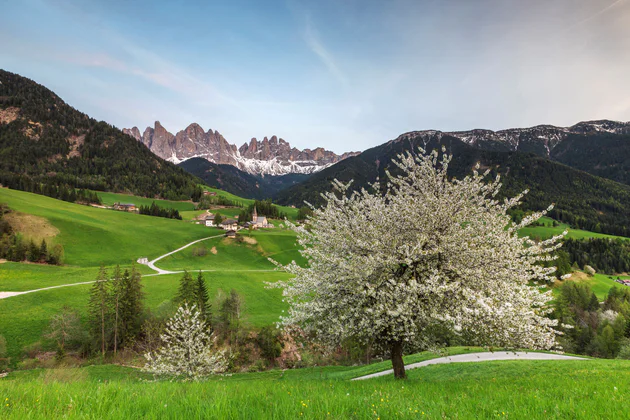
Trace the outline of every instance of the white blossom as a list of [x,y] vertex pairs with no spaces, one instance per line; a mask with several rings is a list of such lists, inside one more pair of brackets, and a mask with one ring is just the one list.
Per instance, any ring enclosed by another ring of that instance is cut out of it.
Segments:
[[507,211],[519,204],[525,192],[513,198],[499,201],[496,196],[501,186],[499,177],[486,183],[489,171],[479,175],[476,168],[471,175],[460,180],[447,178],[447,170],[453,156],[434,152],[426,155],[423,150],[419,155],[401,154],[395,163],[403,174],[399,176],[388,174],[387,190],[384,195],[377,184],[348,195],[349,184],[333,181],[334,191],[324,194],[327,204],[314,212],[306,227],[287,223],[296,233],[308,266],[302,268],[294,262],[282,267],[295,277],[273,284],[283,289],[284,298],[290,305],[289,315],[280,319],[284,326],[298,325],[326,344],[338,345],[347,337],[389,345],[394,342],[417,342],[423,339],[423,331],[431,325],[444,324],[476,344],[548,350],[555,345],[555,321],[548,318],[551,291],[541,291],[541,285],[554,280],[555,267],[545,267],[539,262],[555,260],[550,254],[558,248],[563,234],[538,243],[518,236],[517,230],[544,216],[551,208],[525,217],[519,225],[513,225]]
[[164,345],[154,353],[144,354],[147,361],[144,369],[155,374],[162,375],[182,376],[189,380],[196,380],[206,375],[221,373],[227,369],[227,362],[223,351],[212,351],[212,344],[207,325],[194,305],[190,308],[185,303],[167,323],[165,331],[161,336]]

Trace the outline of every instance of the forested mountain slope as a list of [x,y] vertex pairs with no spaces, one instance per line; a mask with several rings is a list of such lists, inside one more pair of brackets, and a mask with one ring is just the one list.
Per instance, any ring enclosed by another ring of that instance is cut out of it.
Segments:
[[138,195],[171,199],[186,199],[201,193],[196,185],[200,181],[183,170],[151,153],[146,147],[118,129],[104,122],[99,122],[71,107],[53,92],[31,80],[16,74],[0,70],[0,184],[12,188],[54,196],[59,187],[74,188],[85,188],[104,191],[129,192]]
[[349,158],[313,175],[307,181],[277,193],[276,200],[282,204],[302,205],[305,200],[316,205],[322,204],[321,192],[330,190],[330,181],[335,178],[345,182],[354,179],[353,189],[358,189],[377,179],[385,180],[385,170],[390,169],[395,174],[397,168],[390,162],[400,153],[417,150],[422,147],[429,151],[444,145],[455,157],[449,169],[453,176],[462,177],[469,173],[477,161],[485,168],[491,168],[492,175],[502,174],[504,185],[502,191],[503,196],[513,196],[526,189],[530,190],[522,205],[523,210],[542,210],[552,203],[557,205],[550,216],[578,228],[624,236],[630,236],[630,186],[594,176],[567,166],[529,153],[490,151],[469,145],[454,137],[446,136],[436,136],[429,138],[408,133],[383,145],[367,150],[358,156]]
[[192,158],[177,165],[181,168],[203,180],[207,185],[221,189],[244,198],[259,199],[265,199],[270,197],[282,190],[305,180],[309,178],[310,174],[293,173],[282,175],[269,175],[263,176],[257,175],[253,175],[239,169],[235,166],[226,164],[219,164],[213,163],[203,158]]

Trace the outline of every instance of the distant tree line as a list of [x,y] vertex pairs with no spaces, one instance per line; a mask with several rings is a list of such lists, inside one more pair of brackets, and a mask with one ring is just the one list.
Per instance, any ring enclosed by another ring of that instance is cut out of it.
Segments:
[[164,208],[159,206],[154,202],[149,206],[145,206],[143,205],[139,206],[139,214],[150,215],[152,216],[168,218],[182,220],[182,218],[178,210],[171,208]]
[[286,213],[279,210],[278,206],[274,205],[270,199],[264,200],[256,200],[246,208],[241,211],[238,217],[239,223],[244,223],[252,220],[254,207],[256,209],[258,216],[265,216],[268,218],[279,219],[283,219],[287,217]]
[[217,195],[215,196],[203,195],[199,198],[197,208],[200,209],[210,209],[216,206],[235,207],[243,207],[243,203],[239,201],[231,200],[223,196]]
[[600,272],[609,274],[630,272],[630,240],[597,238],[579,240],[575,239],[565,239],[562,250],[568,254],[570,263],[576,263],[580,268],[588,264]]

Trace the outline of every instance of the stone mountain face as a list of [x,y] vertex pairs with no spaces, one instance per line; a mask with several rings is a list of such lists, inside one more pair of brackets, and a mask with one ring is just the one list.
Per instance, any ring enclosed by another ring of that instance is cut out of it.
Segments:
[[229,164],[251,174],[262,175],[281,175],[291,173],[299,173],[310,174],[318,171],[357,153],[345,153],[341,156],[322,148],[299,150],[284,140],[273,135],[269,140],[266,136],[262,141],[252,138],[249,144],[245,143],[239,148],[231,144],[217,131],[209,130],[205,132],[196,122],[174,135],[169,132],[156,120],[154,128],[148,127],[141,136],[138,127],[122,130],[127,134],[146,145],[155,154],[174,163],[178,163],[194,157],[201,157],[217,164]]
[[630,134],[630,122],[620,122],[605,120],[581,122],[569,127],[558,127],[550,125],[541,125],[529,128],[519,128],[496,131],[479,129],[455,132],[443,132],[434,130],[416,131],[403,134],[392,142],[418,137],[424,138],[427,142],[434,138],[440,139],[445,136],[454,137],[466,143],[486,150],[531,152],[546,158],[553,158],[553,151],[555,147],[572,135],[607,134]]

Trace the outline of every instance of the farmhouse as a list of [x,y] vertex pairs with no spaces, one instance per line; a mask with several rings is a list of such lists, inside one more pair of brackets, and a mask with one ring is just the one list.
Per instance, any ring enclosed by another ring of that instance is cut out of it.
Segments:
[[215,215],[211,214],[209,214],[205,216],[205,226],[207,227],[211,227],[215,226],[214,219],[215,221]]
[[113,207],[115,210],[126,211],[132,212],[137,210],[135,204],[131,203],[121,203],[118,202],[114,203]]
[[230,218],[223,221],[220,225],[221,228],[227,231],[234,230],[235,232],[238,228],[238,224],[237,220],[233,219]]
[[225,237],[230,238],[235,238],[236,236],[236,231],[234,230],[230,230],[225,233]]
[[203,194],[205,196],[216,196],[217,194],[216,192],[206,191],[204,191]]
[[622,284],[626,286],[630,286],[630,279],[617,279],[616,282]]

